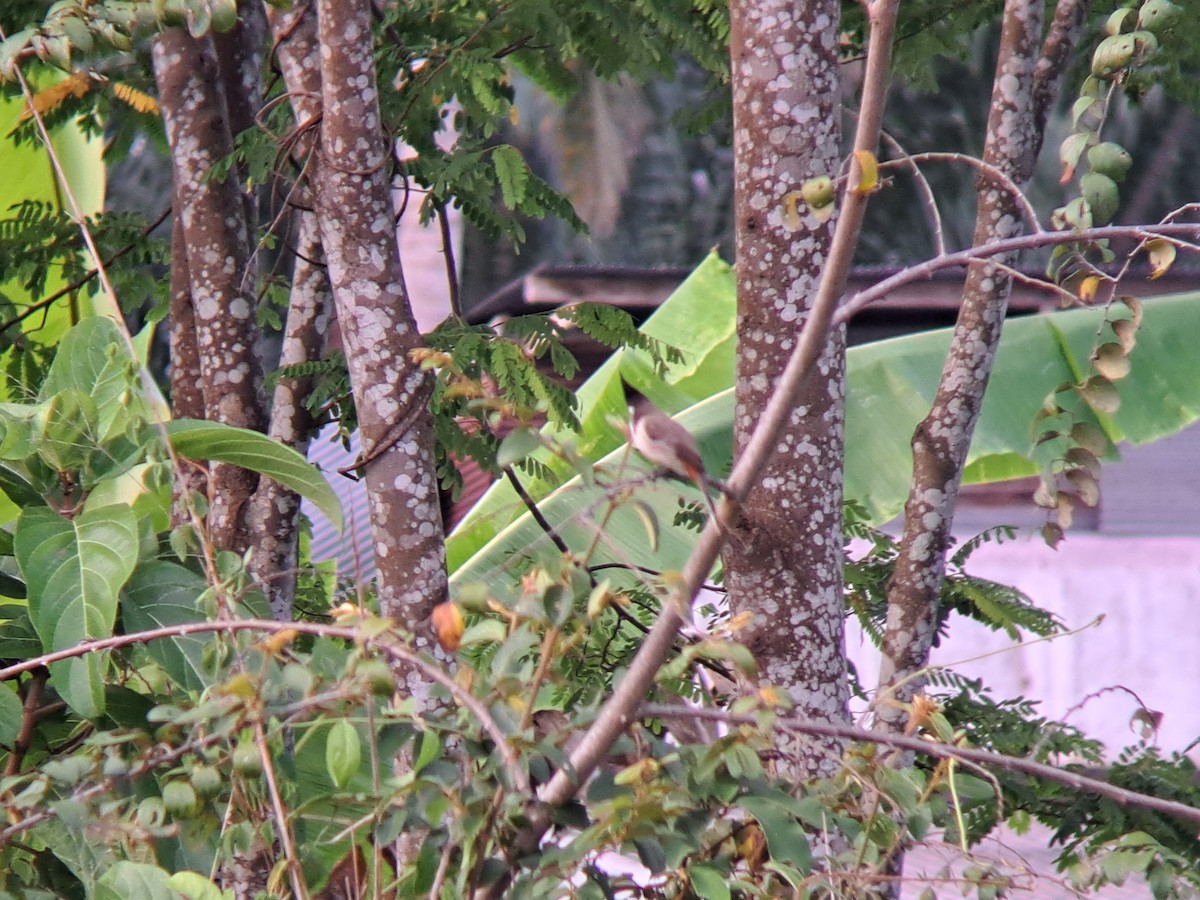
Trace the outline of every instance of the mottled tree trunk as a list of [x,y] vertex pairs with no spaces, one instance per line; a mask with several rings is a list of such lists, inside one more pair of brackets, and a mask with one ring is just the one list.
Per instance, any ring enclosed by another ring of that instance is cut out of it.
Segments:
[[[256,551],[249,568],[265,592],[275,618],[284,621],[292,619],[296,582],[300,498],[296,493],[268,479],[263,479],[251,501],[247,517],[251,542]],[[294,267],[280,361],[280,367],[318,360],[324,357],[332,313],[332,299],[315,217],[312,212],[300,212],[297,217],[299,223]],[[312,378],[280,378],[273,393],[269,436],[305,454],[316,424],[304,401],[313,388]]]
[[[361,430],[381,610],[416,630],[416,646],[433,652],[436,648],[425,624],[433,605],[445,598],[447,587],[444,558],[444,537],[435,476],[432,425],[427,400],[427,377],[408,356],[421,343],[406,294],[396,241],[389,178],[391,147],[381,128],[373,55],[369,4],[323,0],[317,4],[322,94],[320,154],[313,171],[317,213]],[[420,698],[425,689],[410,672],[410,691]]]
[[[797,221],[785,214],[787,196],[812,177],[837,175],[840,155],[840,83],[836,42],[839,3],[827,0],[800,5],[788,0],[731,4],[739,343],[736,379],[735,457],[741,454],[793,350],[816,293],[833,233],[833,220],[822,222],[806,210]],[[845,722],[848,693],[844,652],[842,581],[842,502],[844,339],[832,334],[759,480],[743,504],[738,536],[726,549],[726,581],[734,608],[752,610],[758,615],[745,636],[766,680],[789,691],[800,713],[822,721]],[[800,767],[812,773],[827,772],[837,759],[826,752],[805,752]]]
[[[211,36],[196,39],[180,28],[166,29],[153,43],[154,69],[173,159],[176,212],[182,227],[206,419],[261,431],[266,423],[253,284],[246,278],[251,244],[242,193],[234,180],[211,178],[212,167],[229,156],[233,148],[227,117],[225,96]],[[256,475],[232,465],[213,465],[208,488],[212,497],[208,521],[210,536],[216,546],[240,551],[246,548],[243,510],[258,481]]]
[[[875,713],[880,725],[895,732],[903,728],[908,716],[900,704],[907,703],[925,684],[916,674],[928,665],[956,500],[968,451],[1001,334],[1012,281],[998,266],[1013,264],[1014,257],[1004,256],[970,265],[953,340],[930,414],[919,424],[913,438],[914,474],[906,509],[900,551],[888,592],[888,612]],[[1039,0],[1007,0],[983,159],[1021,187],[1028,183],[1042,145],[1046,115],[1057,91],[1067,56],[1082,23],[1087,3],[1070,0],[1060,3],[1040,54],[1043,3]],[[980,176],[974,245],[1018,235],[1024,227],[1016,198],[985,174]]]

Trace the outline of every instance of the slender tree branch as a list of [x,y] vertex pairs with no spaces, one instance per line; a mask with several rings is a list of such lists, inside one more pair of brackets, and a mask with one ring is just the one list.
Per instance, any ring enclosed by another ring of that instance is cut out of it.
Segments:
[[[562,768],[538,791],[537,802],[529,806],[529,824],[514,838],[515,856],[535,850],[550,824],[552,810],[569,800],[593,772],[618,737],[632,721],[660,667],[667,658],[685,614],[717,558],[725,534],[717,521],[709,520],[686,564],[677,585],[622,679]],[[822,353],[837,311],[837,302],[845,284],[868,198],[846,189],[827,264],[810,315],[776,389],[729,480],[729,494],[721,496],[722,505],[745,498],[793,408],[794,399]],[[874,152],[880,132],[894,26],[898,2],[891,0],[876,7],[872,15],[873,62],[869,62],[863,90],[863,101],[853,147]],[[477,900],[500,897],[509,882],[511,871],[490,886],[475,893]],[[848,185],[857,185],[858,161],[854,161]]]
[[1086,243],[1125,238],[1142,242],[1159,238],[1166,240],[1180,248],[1199,253],[1200,248],[1187,241],[1200,241],[1200,224],[1181,224],[1177,225],[1152,225],[1106,226],[1070,232],[1044,232],[994,241],[915,264],[855,294],[842,303],[833,319],[835,324],[844,324],[871,304],[885,298],[891,292],[905,285],[927,280],[939,271],[963,267],[975,260],[983,260],[1012,252],[1062,244]]
[[[19,314],[0,324],[0,333],[20,323],[37,312],[48,307],[59,300],[79,290],[99,275],[101,268],[93,268],[79,278],[48,296],[28,306]],[[106,270],[114,263],[137,247],[138,243],[130,243],[121,248],[102,261],[102,267]],[[143,228],[141,236],[146,237],[165,221],[172,211],[172,207],[168,206],[159,216]]]
[[452,315],[457,319],[463,319],[463,312],[460,294],[460,285],[453,243],[453,236],[450,222],[444,202],[436,204],[436,213],[439,223],[446,269],[450,308]]
[[[971,765],[1020,773],[1066,786],[1080,793],[1090,793],[1109,798],[1124,806],[1136,807],[1175,816],[1193,823],[1200,823],[1200,809],[1181,803],[1122,788],[1069,770],[1032,760],[974,748],[958,747],[921,738],[863,729],[857,727],[811,721],[783,716],[774,721],[774,727],[799,734],[836,737],[848,740],[874,743],[913,753],[962,762]],[[736,725],[758,725],[760,719],[754,714],[735,714],[721,710],[675,705],[645,704],[640,711],[642,715],[665,719],[676,718],[702,719]]]
[[484,704],[467,691],[440,667],[399,643],[400,638],[395,631],[366,635],[358,629],[310,622],[282,622],[258,619],[185,623],[84,642],[72,647],[34,657],[0,669],[0,681],[5,681],[19,674],[66,659],[81,657],[87,654],[147,643],[160,639],[208,633],[260,632],[270,634],[289,631],[331,639],[348,641],[363,648],[383,653],[422,673],[425,677],[445,688],[455,701],[464,706],[480,723],[501,756],[509,777],[516,789],[527,792],[531,789],[526,773],[522,770],[505,733],[491,716]]

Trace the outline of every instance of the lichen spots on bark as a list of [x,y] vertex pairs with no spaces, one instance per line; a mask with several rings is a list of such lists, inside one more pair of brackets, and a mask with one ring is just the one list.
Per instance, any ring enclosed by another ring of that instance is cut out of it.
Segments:
[[321,0],[317,6],[322,68],[321,164],[315,177],[318,208],[331,281],[368,463],[365,468],[373,540],[379,567],[379,594],[381,611],[408,624],[420,636],[418,625],[445,596],[444,541],[434,473],[432,424],[425,400],[425,378],[408,358],[418,339],[407,296],[393,229],[390,186],[385,168],[389,146],[380,128],[367,5]]
[[[734,453],[740,453],[773,391],[813,301],[833,227],[802,210],[797,221],[785,221],[785,196],[812,177],[837,174],[840,134],[837,107],[840,96],[835,44],[838,4],[829,0],[805,4],[771,0],[731,4],[735,155],[735,215],[738,249],[738,354]],[[733,605],[757,613],[746,635],[766,679],[789,692],[801,713],[825,721],[845,721],[848,691],[844,671],[841,598],[841,480],[844,350],[840,334],[826,348],[759,481],[743,505],[739,539],[726,546],[726,576]],[[830,762],[817,754],[811,771],[823,771]]]

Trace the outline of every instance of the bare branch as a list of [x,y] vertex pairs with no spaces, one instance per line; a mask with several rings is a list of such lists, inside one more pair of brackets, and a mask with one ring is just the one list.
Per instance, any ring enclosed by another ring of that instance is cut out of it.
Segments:
[[976,260],[984,260],[1014,252],[1061,244],[1086,243],[1125,238],[1141,242],[1161,238],[1182,249],[1200,253],[1200,245],[1191,242],[1200,241],[1200,224],[1150,225],[1106,226],[1070,232],[1045,232],[993,241],[913,265],[857,293],[842,303],[834,318],[836,324],[846,323],[870,304],[883,299],[899,287],[928,279],[939,271],[963,267]]
[[[1031,760],[968,747],[958,747],[925,739],[783,716],[774,720],[775,727],[800,734],[837,737],[847,740],[874,743],[908,752],[961,762],[985,768],[1017,772],[1063,785],[1083,794],[1090,793],[1109,798],[1124,806],[1146,809],[1177,817],[1193,823],[1200,823],[1200,809],[1181,803],[1122,788],[1070,770]],[[664,719],[677,718],[701,719],[741,725],[758,725],[758,717],[751,714],[736,714],[720,710],[674,705],[646,704],[641,711],[643,715]]]
[[354,628],[299,621],[288,623],[259,619],[185,623],[100,639],[24,660],[0,669],[0,683],[22,673],[63,660],[80,657],[87,654],[147,643],[157,640],[194,634],[256,632],[267,634],[293,632],[349,642],[364,649],[380,652],[423,674],[427,679],[440,685],[478,720],[501,756],[512,784],[519,790],[528,792],[531,786],[509,743],[508,737],[491,716],[484,704],[460,685],[439,666],[400,642],[405,638],[396,630],[366,634]]

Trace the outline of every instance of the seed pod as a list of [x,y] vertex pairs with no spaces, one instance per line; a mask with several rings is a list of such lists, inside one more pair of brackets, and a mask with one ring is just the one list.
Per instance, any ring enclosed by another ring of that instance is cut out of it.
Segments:
[[1134,55],[1136,45],[1132,35],[1126,34],[1108,36],[1097,47],[1093,56],[1091,73],[1100,78],[1110,78],[1123,69],[1130,63]]
[[261,756],[258,747],[250,741],[241,741],[233,752],[232,763],[236,772],[247,778],[256,778],[262,775],[263,768]]
[[1115,142],[1103,142],[1090,148],[1087,152],[1087,160],[1089,165],[1094,172],[1107,176],[1116,182],[1122,181],[1133,163],[1133,159],[1127,150]]
[[164,806],[169,814],[175,819],[189,819],[194,817],[198,810],[198,800],[196,792],[188,781],[179,779],[170,781],[163,787],[162,796]]
[[192,786],[198,796],[203,799],[208,799],[218,795],[222,791],[224,784],[220,773],[215,767],[206,765],[198,765],[192,769],[189,777]]
[[1089,207],[1094,225],[1102,225],[1111,221],[1119,207],[1119,191],[1113,179],[1097,172],[1090,172],[1082,177],[1080,181],[1082,195]]

